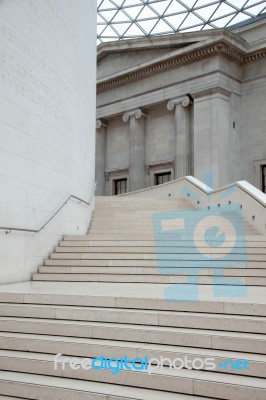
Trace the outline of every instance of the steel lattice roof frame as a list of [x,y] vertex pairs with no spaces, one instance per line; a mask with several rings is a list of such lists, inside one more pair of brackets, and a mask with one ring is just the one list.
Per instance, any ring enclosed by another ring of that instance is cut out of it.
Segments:
[[[196,30],[226,27],[239,21],[239,15],[242,20],[255,18],[266,11],[266,0],[191,0],[187,1],[183,0],[97,0],[98,21],[97,24],[98,36],[97,34],[98,43],[105,41],[135,38],[146,36],[159,35]],[[161,20],[165,23],[169,30],[156,31],[155,29]],[[154,21],[154,26],[149,30],[145,30],[141,24],[148,21]],[[166,18],[171,17],[181,17],[177,27]],[[187,19],[192,17],[198,19],[199,22],[189,25],[184,25]],[[210,5],[214,8],[207,18],[204,18],[204,11],[210,9]],[[122,12],[126,19],[124,21],[117,19],[118,12]],[[123,24],[129,24],[121,34],[118,29]],[[161,14],[156,7],[165,4],[165,9]],[[139,33],[133,34],[128,33],[132,27],[138,30]],[[218,13],[223,8],[228,9],[228,13],[222,14]],[[152,17],[141,17],[142,12],[144,14],[153,13]],[[176,7],[176,12],[167,13],[167,10]],[[138,6],[137,14],[133,17],[130,12],[136,10]],[[113,34],[108,33],[107,27],[112,29]],[[107,13],[111,13],[111,17],[107,19]],[[224,24],[220,25],[224,18]]]

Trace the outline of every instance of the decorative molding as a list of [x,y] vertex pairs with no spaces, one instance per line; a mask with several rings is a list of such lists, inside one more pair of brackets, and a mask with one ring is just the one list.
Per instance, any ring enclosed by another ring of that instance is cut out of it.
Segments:
[[125,167],[118,168],[112,169],[107,169],[106,168],[105,173],[111,175],[109,176],[123,173],[128,173],[129,169],[129,167],[127,166]]
[[192,101],[189,96],[186,95],[186,96],[173,99],[169,100],[167,104],[167,108],[170,112],[171,111],[178,105],[182,105],[183,107],[187,107],[191,105],[192,103]]
[[220,86],[214,86],[216,87],[209,88],[194,92],[191,93],[191,94],[194,100],[201,97],[208,96],[218,93],[222,94],[228,97],[230,96],[232,92]]
[[122,118],[124,122],[128,122],[131,117],[133,117],[137,119],[140,119],[142,117],[147,117],[147,113],[146,115],[139,107],[139,109],[135,109],[130,111],[128,111],[124,113]]
[[251,62],[256,61],[258,60],[266,57],[266,51],[264,48],[263,50],[259,50],[250,54],[246,55],[244,58],[244,62],[247,63]]
[[98,119],[96,121],[96,128],[97,130],[103,127],[107,128],[108,125],[106,125],[108,124],[102,121],[104,120]]
[[[132,72],[128,72],[118,76],[99,83],[97,86],[97,93],[101,93],[110,89],[149,77],[151,75],[157,74],[165,70],[173,69],[181,65],[190,64],[199,60],[211,57],[219,54],[230,59],[232,61],[238,64],[248,63],[266,57],[266,48],[248,54],[247,50],[236,49],[235,45],[229,44],[225,38],[218,43],[210,45],[200,49],[192,50],[185,54],[176,56],[167,60],[155,63]],[[242,40],[237,41],[239,45],[243,46]]]

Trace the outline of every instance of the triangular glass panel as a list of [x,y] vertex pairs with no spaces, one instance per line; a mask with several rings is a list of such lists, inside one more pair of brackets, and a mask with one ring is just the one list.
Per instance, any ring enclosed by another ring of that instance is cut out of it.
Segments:
[[148,18],[153,18],[157,17],[158,19],[158,15],[152,10],[147,6],[144,6],[143,10],[140,13],[137,18],[138,20],[141,19],[139,20],[144,20]]
[[112,23],[119,22],[131,22],[130,18],[126,15],[125,14],[124,12],[120,10],[115,16],[112,21]]
[[123,36],[129,27],[130,27],[131,23],[117,23],[112,25],[114,26],[114,27],[118,33],[122,36]]
[[124,8],[124,11],[133,19],[131,20],[135,20],[144,7],[143,4],[142,6],[138,6],[132,7]]
[[101,17],[99,13],[97,15],[97,24],[104,23],[106,23],[106,21]]
[[217,5],[221,3],[220,2],[219,0],[208,1],[210,0],[198,0],[195,6],[194,5],[194,9],[200,7],[209,6],[209,3],[216,3]]
[[248,19],[251,17],[247,15],[242,13],[238,13],[240,14],[237,14],[235,18],[228,24],[228,26],[233,25]]
[[117,7],[112,3],[108,0],[104,0],[100,6],[99,5],[99,10],[105,10],[116,9]]
[[188,16],[185,20],[180,28],[181,29],[192,27],[192,26],[202,24],[202,20],[200,19],[191,12],[190,12]]
[[159,20],[159,21],[156,25],[152,31],[152,34],[167,33],[171,33],[172,31],[172,30],[163,20]]
[[228,14],[232,14],[236,12],[236,10],[224,3],[222,3],[219,7],[215,13],[212,18],[215,18],[227,16]]
[[136,24],[132,24],[132,25],[126,33],[125,36],[126,37],[143,36],[143,33]]
[[111,26],[107,26],[107,27],[101,34],[101,36],[105,37],[118,38],[118,37],[117,33],[113,30]]
[[173,0],[171,4],[167,9],[165,13],[165,15],[174,14],[181,12],[188,12],[188,10],[176,0]]
[[253,16],[257,16],[265,9],[266,5],[265,3],[263,4],[262,4],[246,9],[245,11],[253,15]]
[[256,5],[262,1],[256,0],[249,0],[247,4],[246,4],[244,8],[246,9],[248,7],[255,4]]
[[207,24],[203,27],[202,31],[203,30],[209,30],[214,28],[210,25],[208,24]]
[[105,29],[107,25],[106,24],[104,25],[98,25],[97,28],[97,35],[101,35],[104,30]]
[[119,7],[123,4],[124,0],[113,0],[114,3]]
[[159,19],[153,19],[151,20],[141,21],[137,23],[142,27],[140,28],[144,29],[147,34],[149,34],[151,32],[155,25],[158,20]]
[[204,25],[200,25],[202,26],[193,27],[184,29],[185,30],[181,29],[180,31],[181,33],[185,32],[194,31],[198,31],[202,29]]
[[153,9],[161,15],[163,15],[166,9],[170,4],[172,0],[163,0],[165,1],[160,1],[155,3],[151,3],[150,6]]
[[219,5],[215,4],[210,6],[198,9],[195,9],[194,12],[200,16],[206,21],[208,21],[214,13],[218,6]]
[[125,0],[125,4],[124,2],[123,7],[132,6],[139,5],[143,5],[143,2],[140,0]]
[[185,5],[187,8],[192,9],[194,5],[195,5],[197,0],[178,0],[181,4],[182,2],[184,6]]
[[175,30],[178,30],[179,27],[182,23],[186,15],[187,14],[181,14],[177,15],[168,17],[164,17],[164,20],[167,20]]
[[215,25],[217,28],[221,28],[226,27],[227,24],[232,20],[233,16],[234,15],[231,15],[229,16],[215,20],[214,22],[212,19],[211,23]]
[[105,19],[105,20],[109,22],[109,21],[113,20],[112,19],[118,11],[119,10],[111,10],[113,11],[109,10],[111,11],[101,11],[100,16]]
[[227,0],[227,2],[230,6],[231,3],[231,5],[237,7],[235,8],[241,9],[246,2],[248,0]]

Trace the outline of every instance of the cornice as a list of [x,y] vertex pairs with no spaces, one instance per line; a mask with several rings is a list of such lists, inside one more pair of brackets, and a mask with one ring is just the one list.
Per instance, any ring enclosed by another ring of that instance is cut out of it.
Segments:
[[231,92],[228,90],[220,86],[217,86],[213,87],[206,89],[193,92],[191,92],[191,97],[192,95],[193,99],[202,98],[200,97],[209,96],[218,93],[222,94],[228,97],[231,95]]
[[[221,55],[238,64],[243,64],[255,61],[262,58],[266,57],[266,49],[261,49],[251,53],[248,53],[243,47],[240,49],[231,43],[224,39],[217,43],[208,45],[199,49],[194,49],[187,53],[177,55],[166,60],[160,61],[150,65],[145,66],[137,70],[128,72],[115,77],[108,78],[104,81],[97,84],[97,93],[101,93],[108,90],[121,86],[125,84],[140,80],[167,70],[173,69],[179,66],[188,64],[217,55]],[[240,44],[240,42],[236,44]]]
[[256,61],[258,60],[266,57],[266,49],[261,49],[263,50],[258,50],[249,54],[244,57],[244,62],[247,63],[251,62]]

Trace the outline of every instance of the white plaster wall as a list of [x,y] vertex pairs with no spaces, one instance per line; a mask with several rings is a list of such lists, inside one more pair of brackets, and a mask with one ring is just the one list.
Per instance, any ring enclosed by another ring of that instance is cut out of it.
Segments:
[[[92,193],[94,182],[95,122],[95,92],[96,70],[95,66],[96,4],[95,0],[18,0],[1,0],[0,5],[0,208],[0,226],[37,229],[71,193],[88,201]],[[29,280],[33,271],[38,267],[64,234],[85,233],[88,229],[92,208],[71,200],[50,224],[40,234],[8,233],[0,229],[0,283]]]

